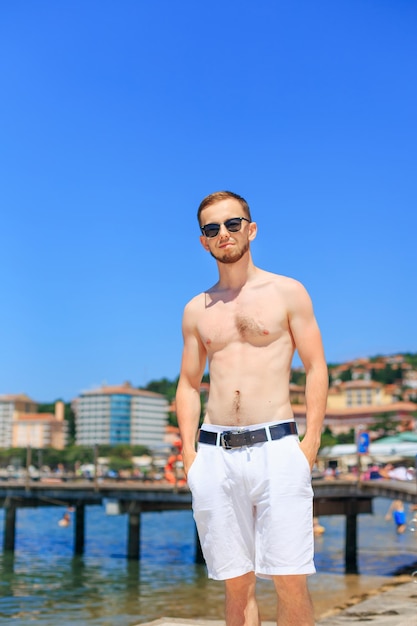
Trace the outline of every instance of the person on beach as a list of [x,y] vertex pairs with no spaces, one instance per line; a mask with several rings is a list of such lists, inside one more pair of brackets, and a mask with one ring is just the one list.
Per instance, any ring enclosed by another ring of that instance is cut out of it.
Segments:
[[71,519],[69,513],[70,512],[65,512],[62,517],[58,522],[58,525],[62,527],[66,527],[70,525]]
[[176,441],[173,445],[173,450],[172,454],[168,457],[167,462],[165,466],[164,473],[164,477],[166,481],[177,486],[184,486],[186,482],[184,475],[183,463],[181,449],[182,445],[182,441]]
[[416,532],[417,530],[417,504],[411,504],[410,507],[410,512],[412,516],[412,518],[410,522],[409,528],[411,532]]
[[410,467],[400,466],[395,466],[391,463],[389,463],[379,470],[380,476],[383,478],[388,478],[394,480],[404,480],[409,481],[414,479],[414,468]]
[[[273,579],[278,600],[277,625],[314,626],[314,612],[307,584],[307,575],[315,573],[311,473],[319,447],[327,397],[328,375],[321,336],[308,292],[298,281],[260,269],[253,264],[250,245],[257,235],[257,225],[252,220],[248,204],[240,195],[222,190],[205,197],[198,209],[201,245],[216,261],[220,279],[214,286],[196,296],[185,306],[182,325],[184,343],[180,375],[176,395],[177,416],[182,441],[184,467],[192,494],[194,515],[209,577],[225,581],[225,610],[227,626],[259,626],[260,618],[255,592],[256,576]],[[306,371],[306,433],[300,444],[289,398],[289,382],[292,359],[296,348]],[[208,358],[210,389],[196,450],[196,440],[201,409],[200,385]],[[279,215],[274,215],[278,242],[289,233],[279,233]]]
[[394,500],[391,504],[385,516],[385,520],[388,521],[392,518],[395,524],[397,534],[403,534],[407,528],[405,508],[403,502],[400,500]]
[[318,536],[322,535],[325,531],[325,527],[322,526],[318,517],[313,517],[313,529],[314,535]]

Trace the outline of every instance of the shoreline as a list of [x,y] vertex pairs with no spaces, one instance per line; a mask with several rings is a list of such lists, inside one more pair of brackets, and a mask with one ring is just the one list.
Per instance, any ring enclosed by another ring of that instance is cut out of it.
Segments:
[[[417,626],[417,588],[410,575],[403,575],[394,578],[380,587],[358,596],[354,596],[342,605],[338,606],[322,615],[316,617],[316,626],[342,626],[347,623],[354,624],[360,624],[364,622],[372,622],[381,626]],[[162,617],[151,622],[139,623],[134,626],[225,626],[224,620],[198,618],[190,619]],[[275,626],[276,622],[268,621],[263,621],[263,626]]]
[[408,575],[403,575],[376,589],[360,598],[352,598],[342,607],[338,607],[319,618],[316,626],[343,626],[347,624],[360,624],[364,622],[371,622],[383,626],[417,626],[417,579]]
[[394,576],[378,587],[370,589],[361,593],[353,595],[344,602],[335,604],[332,608],[328,609],[323,612],[316,615],[316,620],[320,621],[339,615],[348,609],[368,600],[374,598],[408,583],[414,582],[416,580],[409,574],[403,574],[396,576]]
[[[353,593],[343,592],[342,588],[339,592],[333,588],[330,601],[327,596],[323,602],[319,596],[315,598],[314,590],[311,592],[316,610],[316,619],[320,620],[330,616],[336,615],[349,608],[357,604],[390,590],[394,589],[400,585],[412,582],[417,583],[417,573],[413,578],[412,574],[417,571],[417,561],[412,564],[400,567],[387,576],[370,576],[352,575],[352,587],[358,587],[356,591],[352,589]],[[341,580],[349,580],[349,575],[344,575]],[[339,595],[339,599],[334,600],[334,594]],[[323,578],[327,574],[318,574]],[[335,579],[333,576],[332,581],[334,586]]]

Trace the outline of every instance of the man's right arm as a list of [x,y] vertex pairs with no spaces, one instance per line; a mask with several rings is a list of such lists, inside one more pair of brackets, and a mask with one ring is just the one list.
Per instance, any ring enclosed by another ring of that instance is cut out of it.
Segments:
[[176,395],[176,410],[182,445],[182,451],[185,473],[187,474],[196,454],[196,436],[198,428],[201,409],[200,386],[205,367],[207,354],[197,331],[197,303],[195,298],[185,307],[182,328],[184,342],[180,375]]

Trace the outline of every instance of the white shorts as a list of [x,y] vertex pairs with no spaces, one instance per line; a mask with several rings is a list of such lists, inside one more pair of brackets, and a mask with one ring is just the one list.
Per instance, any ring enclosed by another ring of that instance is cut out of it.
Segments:
[[[192,493],[194,517],[210,579],[224,580],[253,572],[259,577],[268,578],[277,575],[311,574],[315,572],[314,561],[314,542],[312,516],[313,494],[309,464],[300,447],[297,435],[289,435],[280,439],[241,448],[226,450],[219,446],[199,443],[197,455],[188,473],[188,482]],[[225,426],[202,425],[203,430],[222,432]],[[267,424],[258,424],[247,428],[254,430]]]

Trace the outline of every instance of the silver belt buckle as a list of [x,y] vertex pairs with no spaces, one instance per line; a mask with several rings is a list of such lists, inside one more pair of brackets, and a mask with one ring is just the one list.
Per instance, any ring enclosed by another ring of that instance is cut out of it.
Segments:
[[236,429],[222,432],[220,435],[220,443],[223,448],[224,449],[229,450],[233,448],[234,447],[242,447],[247,444],[245,443],[240,446],[234,446],[230,445],[230,441],[232,436],[250,432],[248,429],[242,429],[244,428],[240,429]]
[[220,434],[220,444],[222,448],[228,450],[232,448],[229,444],[231,431],[225,431]]

